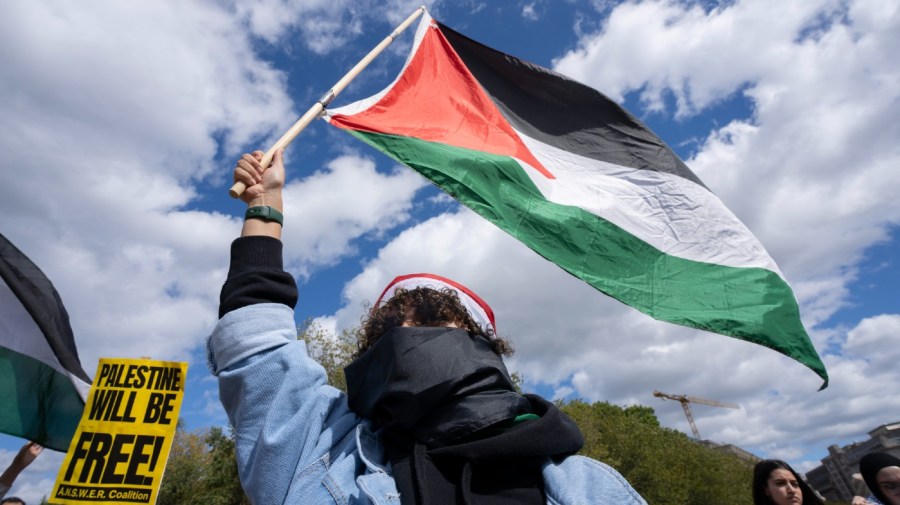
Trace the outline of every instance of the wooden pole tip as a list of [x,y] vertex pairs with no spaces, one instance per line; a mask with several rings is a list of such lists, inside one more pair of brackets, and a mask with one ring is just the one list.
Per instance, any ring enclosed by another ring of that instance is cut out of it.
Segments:
[[235,182],[233,186],[229,189],[229,193],[232,198],[239,198],[243,193],[246,189],[246,186],[241,182]]

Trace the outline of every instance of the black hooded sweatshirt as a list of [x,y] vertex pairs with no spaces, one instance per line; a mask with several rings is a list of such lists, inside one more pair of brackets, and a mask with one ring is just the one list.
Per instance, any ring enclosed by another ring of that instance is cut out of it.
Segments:
[[550,458],[562,458],[582,448],[583,438],[575,423],[551,403],[535,395],[518,395],[503,363],[484,337],[470,335],[463,329],[439,327],[392,328],[361,357],[346,368],[349,407],[361,415],[371,419],[379,426],[403,505],[418,504],[542,504],[546,502],[543,490],[542,466]]

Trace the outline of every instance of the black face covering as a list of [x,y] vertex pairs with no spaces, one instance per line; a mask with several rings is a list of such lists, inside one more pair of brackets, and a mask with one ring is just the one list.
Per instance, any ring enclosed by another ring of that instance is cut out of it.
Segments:
[[530,411],[529,400],[516,393],[504,364],[484,337],[471,337],[464,329],[439,327],[399,327],[388,331],[362,356],[345,368],[350,409],[386,428],[408,432],[418,442],[433,447],[452,443],[483,428]]

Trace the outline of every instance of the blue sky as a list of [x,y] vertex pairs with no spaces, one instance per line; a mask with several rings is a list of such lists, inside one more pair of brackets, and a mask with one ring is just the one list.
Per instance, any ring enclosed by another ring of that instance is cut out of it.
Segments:
[[[900,173],[900,67],[892,53],[900,43],[900,14],[894,1],[617,2],[597,0],[480,2],[427,1],[433,17],[490,46],[570,75],[618,100],[659,134],[762,241],[796,291],[805,324],[831,375],[831,387],[820,393],[814,373],[772,351],[736,340],[657,322],[592,290],[445,197],[416,174],[318,120],[289,148],[285,238],[286,261],[301,286],[297,322],[310,318],[336,331],[358,323],[364,301],[372,301],[394,275],[435,270],[467,284],[493,305],[501,331],[518,346],[510,367],[526,377],[526,387],[550,396],[652,406],[665,426],[690,432],[679,405],[651,397],[654,389],[738,403],[739,411],[698,407],[694,411],[703,438],[738,445],[760,455],[786,459],[806,471],[816,465],[828,445],[862,439],[877,425],[900,420],[900,346],[900,265]],[[99,357],[151,357],[190,362],[188,391],[182,413],[190,429],[227,423],[205,363],[202,343],[215,322],[218,292],[227,270],[228,244],[238,234],[243,206],[226,195],[232,165],[241,152],[267,147],[363,55],[419,4],[407,1],[261,0],[241,2],[14,2],[0,21],[0,96],[6,112],[0,120],[0,155],[7,192],[0,202],[0,230],[45,270],[67,304],[85,368],[92,375]],[[381,55],[334,103],[340,105],[370,95],[389,83],[403,63],[413,29]],[[62,456],[45,452],[13,490],[32,501],[49,492]],[[9,460],[22,441],[1,436],[0,463]]]

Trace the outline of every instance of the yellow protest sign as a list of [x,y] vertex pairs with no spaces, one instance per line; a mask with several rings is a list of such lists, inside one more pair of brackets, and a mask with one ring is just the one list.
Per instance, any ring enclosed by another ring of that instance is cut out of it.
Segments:
[[97,503],[102,504],[128,503],[151,504],[155,502],[175,432],[183,395],[187,363],[137,359],[101,359],[80,423],[70,445],[49,499],[50,503],[71,504]]

